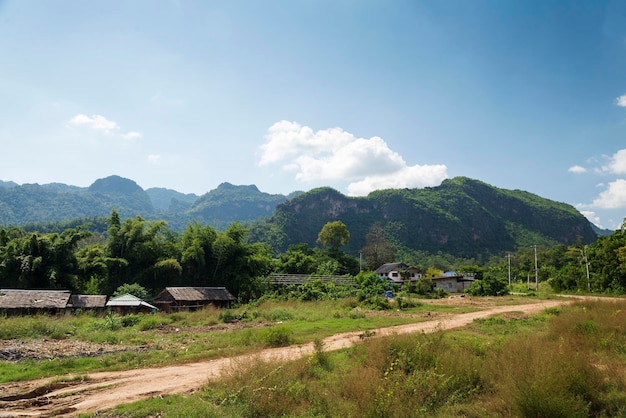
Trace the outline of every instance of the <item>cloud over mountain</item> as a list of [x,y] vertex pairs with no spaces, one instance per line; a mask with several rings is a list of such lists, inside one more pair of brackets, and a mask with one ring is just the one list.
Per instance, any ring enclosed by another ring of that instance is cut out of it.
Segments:
[[265,136],[265,142],[261,147],[260,167],[275,164],[281,164],[284,170],[295,172],[295,179],[306,183],[347,184],[347,192],[351,195],[365,195],[373,190],[388,188],[407,188],[436,186],[447,177],[447,167],[443,165],[408,165],[400,154],[390,149],[387,143],[381,137],[360,138],[340,128],[333,128],[316,131],[309,127],[293,122],[282,120],[272,125]]

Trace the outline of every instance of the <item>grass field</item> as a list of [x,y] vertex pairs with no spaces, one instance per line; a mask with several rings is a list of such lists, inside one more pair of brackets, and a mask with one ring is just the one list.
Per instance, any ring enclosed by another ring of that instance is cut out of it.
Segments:
[[1,362],[0,381],[8,382],[46,376],[62,376],[71,372],[87,380],[91,371],[116,370],[187,362],[258,351],[267,347],[315,341],[314,354],[286,364],[254,361],[238,365],[219,381],[211,382],[192,395],[170,395],[120,406],[102,416],[115,417],[443,417],[453,416],[474,417],[610,417],[626,415],[626,302],[581,302],[560,308],[552,308],[533,316],[511,313],[478,320],[459,330],[420,334],[367,338],[352,348],[326,352],[322,338],[341,332],[367,330],[429,319],[433,316],[477,310],[483,304],[510,305],[527,302],[527,298],[505,297],[486,299],[476,298],[466,305],[449,305],[414,302],[404,309],[379,312],[362,309],[352,299],[318,302],[266,302],[242,306],[231,310],[208,310],[186,313],[125,316],[6,317],[1,319],[0,338],[38,341],[57,339],[72,342],[110,343],[143,348],[99,356]]
[[208,383],[201,391],[189,396],[169,396],[120,406],[108,416],[140,417],[151,415],[170,417],[194,416],[201,417],[506,417],[614,417],[626,415],[626,302],[580,302],[572,306],[550,309],[537,316],[502,315],[480,320],[461,330],[370,339],[352,348],[335,352],[325,352],[323,346],[318,346],[311,357],[285,364],[256,362],[242,365],[220,381]]
[[107,345],[120,348],[118,352],[97,356],[84,356],[79,352],[69,358],[24,359],[18,362],[3,362],[0,371],[0,383],[54,376],[64,373],[83,373],[182,363],[254,352],[270,346],[304,343],[342,332],[366,330],[426,320],[426,312],[457,313],[472,311],[472,307],[430,306],[415,301],[410,308],[383,312],[366,310],[358,307],[353,299],[335,301],[302,302],[296,301],[277,302],[269,301],[258,304],[250,304],[227,310],[209,309],[193,312],[145,314],[121,316],[116,315],[96,316],[88,314],[60,316],[13,316],[1,318],[0,340],[41,341],[50,340],[65,341],[69,350],[73,341]]

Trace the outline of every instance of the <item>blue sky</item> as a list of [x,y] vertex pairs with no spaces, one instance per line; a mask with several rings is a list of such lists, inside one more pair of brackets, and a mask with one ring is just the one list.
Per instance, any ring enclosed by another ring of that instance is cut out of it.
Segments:
[[619,228],[626,214],[626,1],[465,0],[393,1],[342,0],[186,1],[90,1],[0,0],[0,179],[21,184],[59,182],[83,187],[112,174],[134,179],[142,188],[164,187],[187,193],[205,194],[223,182],[257,185],[265,193],[284,193],[328,185],[348,195],[362,195],[379,188],[437,186],[443,179],[465,175],[505,189],[519,189],[575,206],[599,227]]

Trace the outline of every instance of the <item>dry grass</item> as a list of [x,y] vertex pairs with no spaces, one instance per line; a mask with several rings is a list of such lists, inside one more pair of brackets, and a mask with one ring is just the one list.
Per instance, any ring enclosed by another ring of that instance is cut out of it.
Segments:
[[[203,395],[209,402],[220,406],[226,415],[235,411],[240,416],[294,417],[315,416],[342,417],[440,417],[456,416],[471,417],[596,417],[623,416],[626,412],[626,349],[626,303],[584,302],[565,309],[542,314],[543,323],[535,318],[509,316],[480,324],[486,333],[460,339],[450,338],[454,331],[367,339],[365,343],[339,353],[326,353],[326,367],[321,367],[315,356],[288,364],[258,363],[234,370],[229,378],[206,388]],[[508,330],[498,344],[490,344],[494,337],[489,332],[489,326],[496,327],[498,333]],[[529,327],[538,327],[535,333],[523,327],[524,322]]]

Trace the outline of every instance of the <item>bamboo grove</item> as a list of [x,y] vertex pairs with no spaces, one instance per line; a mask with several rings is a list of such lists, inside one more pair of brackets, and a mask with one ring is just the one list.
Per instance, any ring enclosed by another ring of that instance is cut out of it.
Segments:
[[[167,286],[226,286],[242,301],[260,296],[264,291],[262,278],[271,273],[337,274],[357,275],[358,271],[372,266],[360,265],[358,255],[346,254],[335,245],[312,248],[305,244],[291,246],[285,253],[276,254],[270,245],[260,241],[250,242],[247,228],[236,221],[222,231],[192,222],[181,232],[172,231],[164,220],[146,220],[138,216],[122,220],[118,212],[113,211],[107,221],[106,234],[91,233],[85,226],[68,228],[59,233],[28,232],[19,228],[0,228],[0,288],[47,289],[64,289],[83,294],[110,294],[121,285],[136,282],[153,293]],[[600,238],[591,244],[561,245],[538,248],[536,257],[532,248],[522,248],[507,255],[494,256],[485,265],[472,267],[479,277],[522,282],[536,279],[549,283],[553,290],[622,294],[626,293],[626,227]],[[463,269],[463,259],[449,265],[436,267],[442,270]],[[426,271],[434,266],[419,265]],[[380,259],[381,262],[402,261]]]

